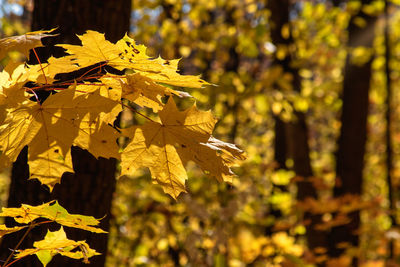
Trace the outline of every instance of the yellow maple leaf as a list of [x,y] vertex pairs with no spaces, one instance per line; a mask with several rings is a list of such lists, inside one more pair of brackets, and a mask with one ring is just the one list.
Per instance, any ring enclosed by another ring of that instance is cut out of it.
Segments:
[[0,122],[2,125],[6,118],[9,111],[9,109],[17,107],[21,103],[27,99],[27,95],[23,86],[27,81],[25,73],[24,65],[22,64],[13,69],[11,76],[6,70],[0,71]]
[[221,182],[223,181],[231,183],[234,176],[235,176],[230,167],[237,166],[238,163],[246,159],[246,157],[243,150],[239,149],[236,145],[230,143],[224,142],[211,136],[206,143],[199,143],[197,155],[192,160],[200,166],[206,173],[216,177],[217,180]]
[[32,115],[32,111],[36,109],[38,105],[32,102],[28,102],[21,105],[21,107],[15,109],[10,112],[7,117],[0,129],[0,149],[2,152],[2,163],[7,159],[7,163],[11,163],[15,161],[23,147],[30,143],[41,127],[39,122],[35,121]]
[[146,74],[146,76],[154,81],[159,83],[171,85],[181,87],[197,88],[201,88],[206,85],[210,84],[206,82],[199,77],[201,76],[187,75],[181,75],[175,72],[169,72],[168,75],[164,75],[155,73],[150,73]]
[[27,57],[29,56],[29,50],[33,48],[42,46],[41,38],[45,37],[56,36],[53,34],[48,34],[56,29],[51,29],[53,30],[41,31],[29,32],[23,35],[9,37],[0,39],[0,60],[10,51],[18,51],[22,53]]
[[37,178],[51,189],[58,183],[63,172],[72,172],[72,163],[70,153],[71,146],[75,145],[87,150],[97,157],[101,156],[107,158],[119,158],[118,147],[115,141],[119,133],[101,119],[100,113],[111,111],[117,103],[104,97],[97,91],[90,94],[83,94],[75,95],[74,87],[48,97],[41,106],[34,102],[23,103],[17,108],[11,111],[0,130],[0,149],[2,153],[1,161],[14,162],[24,146],[28,145],[28,163],[30,167],[30,178]]
[[5,225],[0,225],[0,238],[7,234],[9,234],[15,232],[16,232],[23,229],[27,227],[28,226],[22,226],[8,227]]
[[82,67],[86,67],[92,65],[102,62],[119,70],[127,69],[131,69],[153,80],[153,81],[176,86],[198,88],[208,84],[198,76],[186,75],[181,75],[177,73],[179,60],[166,60],[160,58],[153,59],[146,55],[146,47],[143,45],[136,45],[134,40],[126,35],[125,37],[114,44],[106,40],[103,34],[93,31],[87,31],[84,35],[78,36],[82,42],[82,46],[77,45],[61,44],[59,46],[64,48],[69,55],[62,58],[49,58],[49,72],[54,75],[58,72],[70,72]]
[[132,69],[153,80],[153,81],[171,85],[183,87],[200,88],[208,84],[198,76],[188,75],[181,75],[177,73],[178,67],[179,59],[170,60],[166,60],[159,57],[155,59],[152,59],[146,55],[146,47],[142,45],[136,45],[134,40],[125,34],[125,37],[116,43],[120,51],[121,59],[123,59],[125,63],[117,62],[116,60],[114,67],[119,68],[127,68]]
[[120,57],[122,61],[111,62],[111,65],[118,69],[122,69],[126,68],[145,73],[151,72],[155,72],[159,73],[172,68],[175,72],[177,65],[170,65],[168,64],[164,65],[162,60],[158,60],[150,58],[146,53],[147,48],[143,45],[137,45],[133,39],[126,35],[121,39],[116,44],[120,52]]
[[121,82],[122,86],[122,97],[142,107],[152,108],[155,113],[162,109],[163,105],[161,98],[165,95],[169,95],[173,94],[178,95],[180,94],[174,90],[156,83],[152,80],[138,73],[134,74],[127,75],[126,82],[122,80]]
[[27,73],[26,71],[27,80],[31,81],[35,83],[44,85],[45,84],[49,84],[55,81],[54,77],[56,74],[55,72],[52,76],[52,73],[50,73],[50,69],[48,66],[48,64],[44,63],[45,64],[27,65],[26,64],[27,68]]
[[52,201],[36,206],[32,206],[27,204],[23,204],[18,208],[2,208],[2,212],[0,214],[1,217],[12,217],[17,222],[22,224],[26,224],[30,223],[38,218],[43,218],[51,220],[56,222],[64,226],[76,228],[97,233],[107,233],[96,226],[100,223],[99,220],[91,216],[80,215],[76,214],[69,214],[66,209],[59,205],[57,201]]
[[[134,40],[127,35],[125,35],[122,39],[117,42],[116,45],[119,50],[121,54],[120,58],[124,60],[128,63],[134,64],[131,66],[135,66],[136,63],[139,70],[140,68],[141,70],[140,64],[141,66],[141,62],[147,62],[150,58],[147,54],[146,52],[147,48],[143,45],[137,45]],[[143,66],[144,70],[145,70],[150,66]]]
[[116,78],[112,78],[107,76],[100,78],[100,83],[96,84],[97,83],[88,83],[78,84],[76,87],[76,95],[99,94],[103,97],[107,98],[109,100],[114,102],[114,106],[111,111],[101,113],[100,116],[102,122],[108,123],[112,125],[120,112],[122,111],[121,98],[122,90],[120,81]]
[[35,220],[40,217],[43,213],[43,209],[44,210],[51,204],[49,203],[51,202],[36,206],[26,205],[28,204],[22,204],[21,207],[17,208],[2,208],[2,212],[0,214],[1,217],[13,217],[14,220],[19,223],[23,224],[27,224]]
[[137,126],[124,130],[124,134],[132,138],[122,153],[121,158],[121,175],[130,175],[138,168],[144,166],[149,168],[155,183],[160,184],[165,192],[169,194],[176,199],[180,193],[185,191],[185,182],[187,175],[184,166],[190,160],[195,162],[206,172],[220,180],[229,181],[234,175],[230,168],[237,160],[242,160],[245,158],[242,151],[237,148],[232,144],[225,143],[216,139],[211,136],[216,120],[210,112],[199,111],[195,105],[184,111],[179,111],[176,106],[171,97],[168,102],[159,113],[161,123],[150,121],[141,126]]
[[153,66],[161,66],[158,71],[153,71],[149,70],[148,72],[138,71],[155,82],[181,87],[200,88],[206,85],[210,84],[200,78],[200,76],[190,75],[182,75],[178,73],[178,65],[179,59],[173,60],[166,60],[159,57],[151,61]]
[[[35,242],[33,243],[34,248],[21,250],[18,250],[16,254],[15,253],[15,258],[22,258],[31,255],[36,255],[43,265],[46,266],[52,259],[54,255],[60,254],[71,258],[78,259],[83,259],[84,263],[89,263],[88,258],[101,254],[90,248],[88,244],[84,241],[76,241],[68,239],[62,226],[60,230],[52,232],[48,230],[47,234],[43,240]],[[80,249],[77,251],[71,251],[75,249]]]
[[42,63],[42,65],[45,70],[48,74],[49,76],[54,78],[57,74],[62,73],[67,73],[75,71],[79,69],[80,68],[77,64],[73,64],[70,57],[67,57],[63,56],[65,57],[54,58],[56,57],[51,57],[46,61],[49,63]]
[[[76,70],[76,64],[78,64],[80,68],[85,67],[96,64],[100,62],[106,62],[110,64],[117,64],[124,61],[121,60],[119,55],[120,53],[119,49],[113,44],[105,39],[104,34],[99,33],[95,31],[88,30],[85,34],[78,36],[82,43],[82,46],[78,45],[61,44],[56,46],[64,48],[69,55],[61,59],[64,64],[69,61],[69,65],[74,65]],[[55,60],[51,63],[55,64],[60,59],[52,59]],[[74,68],[73,66],[70,68]],[[71,69],[71,71],[75,69]]]

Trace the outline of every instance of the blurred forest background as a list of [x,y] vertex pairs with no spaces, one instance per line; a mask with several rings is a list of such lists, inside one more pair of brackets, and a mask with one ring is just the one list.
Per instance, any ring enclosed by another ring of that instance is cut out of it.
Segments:
[[[111,212],[106,266],[389,266],[400,266],[399,190],[400,182],[400,0],[350,1],[331,0],[131,0],[130,34],[138,42],[146,45],[151,56],[168,59],[181,58],[180,69],[183,74],[194,74],[215,85],[199,90],[190,90],[201,110],[211,109],[219,120],[214,135],[223,140],[236,143],[247,152],[248,159],[234,171],[239,175],[228,185],[209,178],[197,168],[189,168],[188,193],[180,196],[177,201],[164,194],[159,186],[153,185],[148,171],[144,169],[134,177],[122,177],[117,180]],[[22,34],[34,29],[31,16],[40,0],[0,0],[0,38]],[[0,206],[7,206],[11,174],[3,173],[0,180]],[[137,118],[125,113],[124,123],[133,123]],[[19,54],[12,55],[0,62],[4,66],[8,60],[18,60]],[[102,1],[97,1],[98,10],[108,8]],[[112,11],[103,10],[102,16],[113,16]]]

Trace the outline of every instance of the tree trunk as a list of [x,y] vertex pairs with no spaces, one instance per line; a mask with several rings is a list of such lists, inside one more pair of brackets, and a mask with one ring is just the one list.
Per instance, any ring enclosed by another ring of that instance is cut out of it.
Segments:
[[[336,159],[336,181],[334,191],[334,197],[338,198],[348,195],[352,195],[356,197],[361,197],[362,189],[362,176],[367,129],[368,101],[368,96],[371,74],[371,64],[372,58],[366,63],[360,66],[353,64],[350,59],[351,55],[347,56],[344,75],[342,99],[343,103],[341,119],[341,128]],[[351,221],[345,225],[333,228],[330,235],[329,242],[329,253],[331,257],[340,257],[344,252],[344,248],[338,248],[338,243],[347,243],[356,248],[359,243],[359,239],[357,231],[360,225],[360,215],[359,211],[355,211],[347,215]],[[348,45],[349,49],[359,46],[371,47],[373,43],[375,18],[367,15],[361,11],[356,15],[366,20],[366,26],[363,28],[358,27],[353,20],[356,16],[352,18],[348,27],[348,35],[349,33]],[[357,266],[357,259],[354,259],[353,266]],[[361,4],[366,4],[370,2],[364,0]]]
[[345,0],[332,0],[332,4],[336,7],[337,7]]
[[[391,51],[390,36],[390,22],[389,7],[390,5],[388,0],[385,0],[385,7],[384,11],[385,15],[384,38],[385,36],[385,75],[387,96],[386,97],[386,133],[385,137],[386,147],[386,178],[388,189],[388,197],[390,213],[389,218],[390,216],[391,226],[395,229],[397,226],[396,215],[397,208],[395,195],[396,189],[393,185],[393,178],[392,174],[394,169],[393,158],[392,131],[391,132],[392,124],[392,106],[391,108],[392,94],[391,69],[390,66]],[[391,239],[389,242],[389,260],[395,260],[395,254],[394,241]]]
[[[297,184],[298,189],[297,200],[303,201],[309,198],[317,199],[317,193],[310,180],[313,175],[309,156],[308,131],[304,113],[299,112],[295,112],[295,117],[294,121],[287,123],[282,122],[279,118],[275,118],[275,159],[281,168],[285,166],[286,156],[293,158],[295,174],[302,179]],[[275,46],[283,45],[288,46],[292,45],[293,41],[292,37],[284,38],[282,35],[282,28],[289,23],[290,0],[282,1],[268,1],[268,7],[271,11],[271,38]],[[304,220],[309,222],[306,227],[307,231],[306,235],[308,243],[308,247],[312,250],[319,247],[326,247],[326,242],[324,233],[315,229],[315,225],[321,222],[321,216],[306,212],[304,215]],[[285,73],[290,73],[293,78],[292,82],[293,90],[300,92],[301,88],[301,81],[298,73],[298,69],[292,66],[290,54],[283,59],[275,59],[275,64],[280,65]],[[281,135],[286,136],[286,140],[282,139]]]
[[[13,166],[8,205],[10,207],[17,207],[22,203],[37,205],[50,200],[55,199],[71,213],[77,213],[102,218],[100,227],[107,232],[109,228],[110,212],[113,194],[115,190],[115,179],[116,163],[115,159],[95,159],[89,152],[73,146],[72,151],[73,165],[75,174],[64,174],[60,184],[56,185],[52,194],[36,180],[28,180],[29,170],[27,163],[27,148],[23,150]],[[88,0],[84,1],[72,0],[35,0],[32,23],[32,30],[49,29],[58,27],[57,32],[61,34],[55,38],[50,38],[43,41],[47,46],[37,50],[41,61],[45,61],[50,55],[63,56],[63,50],[53,46],[57,43],[79,44],[79,40],[75,34],[82,34],[87,30],[94,30],[104,33],[107,39],[114,42],[122,38],[125,33],[129,31],[131,6],[131,0],[116,0],[112,1],[100,0]],[[70,229],[65,229],[69,239],[86,240],[90,246],[102,254],[91,259],[91,266],[104,266],[107,252],[107,244],[108,236],[104,234],[97,234],[80,230]],[[13,234],[5,237],[1,245],[1,259],[4,260],[21,237]],[[31,232],[21,246],[25,248],[32,247],[33,241],[43,239],[46,230],[39,227]],[[48,266],[88,266],[80,261],[74,260],[69,260],[65,257],[56,256]],[[19,261],[12,266],[42,266],[35,257],[29,257]],[[12,220],[8,219],[5,223],[12,225]]]

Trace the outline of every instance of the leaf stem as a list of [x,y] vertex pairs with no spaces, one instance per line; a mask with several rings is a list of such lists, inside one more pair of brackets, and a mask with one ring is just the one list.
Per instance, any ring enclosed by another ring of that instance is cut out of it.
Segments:
[[25,258],[25,257],[30,255],[26,255],[20,258],[18,258],[14,260],[7,265],[3,266],[6,267],[11,266],[11,265],[20,260],[23,258]]
[[34,227],[42,224],[54,222],[51,220],[46,220],[48,221],[44,221],[36,223],[31,222],[29,225],[27,230],[12,251],[13,252],[9,255],[4,264],[3,267],[7,267],[19,260],[22,258],[17,259],[13,261],[8,264],[8,263],[11,259],[15,252],[21,244],[28,234]]
[[32,48],[33,51],[36,57],[36,59],[37,59],[41,69],[43,75],[45,80],[46,84],[48,84],[47,79],[45,74],[40,60],[36,52],[35,48]]
[[28,228],[24,235],[22,237],[14,248],[11,253],[6,260],[3,266],[5,267],[9,266],[8,262],[10,261],[15,252],[21,244],[28,234],[33,228],[34,226],[35,228],[36,224],[31,223]]
[[[82,81],[86,79],[94,79],[102,77],[97,75],[95,76],[88,76],[74,80],[69,80],[64,82],[53,84],[47,84],[31,88],[28,88],[35,91],[43,90],[47,90],[49,87],[49,90],[54,90],[55,85],[56,86],[73,85],[74,83],[74,81]],[[83,83],[79,85],[98,85],[100,86],[105,84],[100,83],[96,84],[96,83],[85,84]]]
[[78,79],[83,77],[90,72],[98,68],[99,68],[99,72],[101,72],[101,68],[106,65],[107,65],[107,62],[106,62],[102,64],[100,64],[100,65],[93,68],[87,71],[78,78]]

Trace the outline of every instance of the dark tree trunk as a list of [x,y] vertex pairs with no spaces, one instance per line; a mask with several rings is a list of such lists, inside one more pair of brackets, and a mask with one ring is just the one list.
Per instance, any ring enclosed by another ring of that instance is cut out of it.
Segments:
[[[131,8],[131,1],[127,0],[116,0],[112,1],[102,0],[87,0],[83,1],[75,0],[35,0],[32,18],[32,30],[51,29],[49,28],[59,27],[58,31],[60,34],[58,38],[53,38],[49,41],[60,43],[60,42],[67,43],[76,44],[80,41],[76,38],[76,34],[80,35],[89,30],[93,30],[105,33],[106,39],[112,42],[116,42],[123,37],[125,33],[129,32]],[[52,53],[51,49],[47,52]]]
[[[295,120],[289,123],[285,123],[277,118],[275,120],[275,159],[281,168],[285,168],[285,162],[287,157],[292,157],[294,164],[294,170],[297,176],[302,180],[297,183],[298,189],[297,200],[303,201],[309,198],[317,199],[317,193],[310,180],[313,175],[309,156],[308,131],[304,113],[299,112],[295,112]],[[289,46],[293,44],[293,40],[290,35],[287,39],[282,36],[282,28],[285,24],[289,24],[290,0],[282,1],[268,1],[268,7],[271,11],[271,38],[275,46],[282,45]],[[312,250],[318,247],[326,247],[326,242],[323,232],[316,230],[315,225],[321,222],[321,216],[305,212],[304,219],[309,222],[306,235],[309,248]],[[301,89],[301,81],[298,73],[298,69],[292,66],[291,62],[292,60],[289,53],[284,59],[276,59],[274,64],[280,65],[285,73],[290,73],[293,78],[292,85],[294,90],[299,92]],[[282,135],[287,137],[282,140]]]
[[287,147],[285,133],[285,123],[278,117],[280,116],[274,116],[275,123],[274,128],[275,137],[274,138],[274,160],[276,165],[275,169],[287,169],[286,165],[287,155]]
[[[388,187],[388,199],[389,203],[390,215],[389,215],[392,227],[397,227],[396,214],[397,207],[396,202],[396,198],[394,197],[396,190],[393,185],[393,177],[392,175],[394,167],[393,160],[393,156],[392,133],[391,129],[392,121],[392,106],[391,108],[392,94],[391,72],[390,63],[391,54],[390,33],[390,22],[389,7],[390,5],[388,0],[385,0],[385,7],[384,11],[385,15],[385,27],[384,31],[385,43],[385,75],[387,96],[386,97],[386,134],[385,138],[386,144],[386,172],[387,174],[386,179]],[[394,241],[390,239],[389,244],[389,260],[395,260],[395,254]]]
[[332,4],[337,7],[345,0],[332,0]]
[[[284,39],[281,34],[283,26],[289,22],[289,1],[267,1],[267,7],[271,12],[271,38],[275,46],[281,44],[285,45],[289,45],[290,40]],[[278,116],[274,116],[275,123],[274,130],[275,134],[274,143],[274,160],[277,165],[277,169],[280,168],[286,169],[286,161],[288,157],[287,152],[286,133],[285,129],[286,125]],[[290,58],[286,56],[283,60],[276,58],[274,60],[274,65],[282,67],[284,71],[291,71],[290,66]]]
[[[29,170],[27,163],[27,148],[23,150],[13,166],[8,205],[10,207],[17,207],[22,203],[37,205],[50,200],[55,199],[71,213],[77,213],[101,218],[101,228],[107,231],[109,228],[110,212],[113,194],[115,190],[115,182],[116,160],[99,158],[97,161],[89,152],[73,146],[72,151],[73,165],[75,174],[64,174],[60,184],[56,185],[52,194],[36,180],[28,180]],[[32,24],[32,30],[49,29],[57,27],[58,37],[45,40],[47,46],[37,50],[42,61],[46,60],[50,55],[63,56],[63,51],[54,47],[55,43],[66,43],[79,44],[76,34],[82,34],[87,30],[94,30],[105,33],[107,39],[114,42],[123,37],[125,33],[129,31],[131,6],[131,0],[88,0],[84,1],[64,0],[35,0]],[[68,238],[78,240],[86,240],[90,246],[103,254],[91,258],[91,266],[103,266],[106,258],[108,236],[104,234],[99,234],[73,229],[66,229]],[[10,235],[1,242],[1,260],[5,260],[10,251],[16,244],[21,236]],[[65,257],[56,256],[48,266],[88,266],[80,261],[74,260],[69,260]],[[43,238],[46,230],[38,227],[26,239],[22,246],[26,248],[32,247],[33,241]],[[42,266],[35,257],[29,257],[18,262],[14,266]],[[12,220],[6,220],[8,225],[12,225]]]
[[[338,149],[336,157],[336,181],[334,191],[334,196],[338,198],[348,195],[352,195],[356,197],[360,197],[362,192],[362,177],[367,129],[368,101],[368,96],[371,74],[371,64],[372,58],[366,63],[361,66],[352,64],[348,55],[346,61],[344,76],[342,101],[343,101],[341,120],[342,125],[338,142]],[[351,221],[345,225],[333,228],[329,240],[329,254],[333,257],[338,257],[344,253],[344,249],[338,247],[339,243],[345,242],[355,247],[359,245],[359,237],[357,231],[360,225],[360,213],[357,211],[347,214]],[[366,26],[363,28],[359,28],[352,19],[348,27],[348,35],[349,33],[348,45],[350,49],[359,46],[371,47],[373,43],[375,18],[367,15],[361,11],[356,15],[366,20]],[[357,266],[357,259],[354,259],[353,266]],[[362,1],[364,5],[371,1]]]

